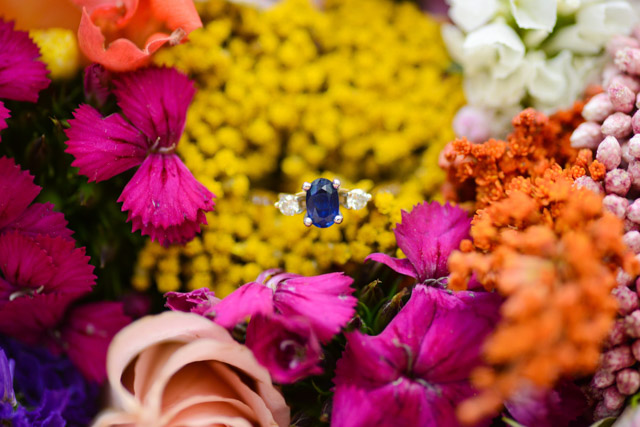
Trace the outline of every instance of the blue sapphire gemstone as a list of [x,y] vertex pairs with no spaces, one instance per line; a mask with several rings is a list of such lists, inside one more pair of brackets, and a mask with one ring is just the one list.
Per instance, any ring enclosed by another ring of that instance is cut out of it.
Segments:
[[307,217],[311,218],[313,225],[320,228],[326,228],[332,225],[336,216],[340,214],[339,207],[339,197],[338,190],[333,187],[332,181],[325,178],[320,178],[313,181],[310,188],[307,192],[306,197],[306,201]]

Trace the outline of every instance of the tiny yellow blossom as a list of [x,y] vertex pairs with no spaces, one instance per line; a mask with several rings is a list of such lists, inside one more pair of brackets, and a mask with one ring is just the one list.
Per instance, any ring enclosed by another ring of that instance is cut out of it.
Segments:
[[46,64],[52,79],[64,79],[73,77],[79,69],[79,49],[75,32],[68,29],[55,28],[32,30],[28,34],[38,46],[41,53],[41,60]]

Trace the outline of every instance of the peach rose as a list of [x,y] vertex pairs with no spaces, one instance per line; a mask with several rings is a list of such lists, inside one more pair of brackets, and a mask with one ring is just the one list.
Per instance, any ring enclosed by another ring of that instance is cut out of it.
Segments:
[[97,427],[112,426],[160,427],[169,426],[183,427],[216,425],[237,426],[288,426],[290,419],[289,410],[282,395],[272,384],[268,371],[258,364],[251,351],[245,346],[234,341],[224,328],[196,314],[177,312],[166,312],[158,315],[144,317],[121,330],[112,341],[107,356],[107,368],[111,397],[111,407],[99,414],[93,425]]

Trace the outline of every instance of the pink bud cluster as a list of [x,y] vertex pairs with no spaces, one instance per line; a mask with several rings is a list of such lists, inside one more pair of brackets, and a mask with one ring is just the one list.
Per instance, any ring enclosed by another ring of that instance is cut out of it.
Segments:
[[[640,298],[635,289],[640,289],[640,278],[633,284],[633,279],[624,273],[619,273],[618,278],[618,287],[612,292],[618,302],[618,312],[620,316],[611,331],[604,351],[601,357],[600,368],[593,377],[591,384],[591,391],[594,398],[598,401],[594,413],[594,418],[599,419],[611,416],[617,416],[621,411],[627,397],[640,391]],[[625,240],[637,252],[640,248],[640,231],[630,231],[625,236]]]
[[605,193],[604,206],[610,211],[625,221],[625,231],[640,230],[640,109],[640,42],[636,37],[616,36],[610,41],[607,50],[614,59],[614,64],[607,67],[603,73],[603,92],[595,96],[585,105],[582,113],[586,121],[575,130],[571,137],[572,146],[576,148],[588,148],[595,151],[596,160],[605,167],[606,173],[601,181],[595,181],[587,176],[575,184],[588,187],[595,191]]
[[[603,92],[595,96],[585,105],[582,113],[586,121],[575,130],[570,140],[574,148],[588,148],[594,150],[596,160],[604,166],[606,173],[601,181],[595,181],[588,176],[576,181],[576,185],[588,187],[597,192],[604,193],[603,206],[625,222],[624,242],[636,255],[640,254],[640,43],[636,37],[615,36],[606,48],[615,63],[606,68],[603,74]],[[619,317],[611,331],[601,358],[600,368],[592,378],[590,390],[597,403],[594,412],[595,419],[618,415],[623,408],[627,397],[640,391],[640,298],[638,293],[640,282],[622,271],[617,276],[618,287],[612,292],[618,302]]]

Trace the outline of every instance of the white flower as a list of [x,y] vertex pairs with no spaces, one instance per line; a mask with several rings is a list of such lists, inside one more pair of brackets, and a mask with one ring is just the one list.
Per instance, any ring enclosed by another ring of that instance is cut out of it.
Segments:
[[460,64],[464,62],[463,46],[465,38],[464,33],[459,28],[452,24],[444,23],[441,27],[441,34],[450,56],[454,61]]
[[592,2],[583,6],[576,14],[576,23],[562,29],[555,34],[551,40],[548,47],[551,51],[559,51],[567,48],[575,53],[586,54],[598,54],[611,37],[616,34],[628,34],[635,23],[637,18],[635,12],[628,1],[621,0],[609,0],[611,1]]
[[505,78],[521,65],[524,57],[525,47],[522,41],[514,30],[505,23],[498,21],[482,27],[468,34],[463,44],[463,65],[467,76],[483,70],[489,70],[492,76],[498,78]]
[[571,67],[572,54],[565,50],[552,59],[548,60],[543,52],[539,51],[530,52],[525,59],[531,72],[527,84],[527,89],[529,93],[533,98],[535,102],[546,104],[558,104],[565,96],[568,77],[567,72]]
[[517,26],[523,29],[530,29],[543,30],[551,32],[556,24],[557,12],[557,0],[510,0],[511,12],[515,19]]
[[491,20],[498,10],[498,0],[448,0],[450,5],[449,16],[455,24],[465,32],[471,31],[483,25]]
[[509,108],[515,106],[520,107],[520,103],[526,92],[526,85],[529,73],[526,67],[520,66],[509,75],[501,77],[497,77],[488,71],[465,75],[463,86],[466,97],[470,105],[481,107],[500,108]]

